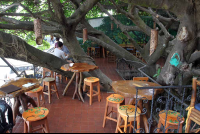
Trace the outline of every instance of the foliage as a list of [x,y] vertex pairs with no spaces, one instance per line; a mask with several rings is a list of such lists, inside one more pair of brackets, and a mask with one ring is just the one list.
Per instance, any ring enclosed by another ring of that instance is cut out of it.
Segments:
[[[98,30],[102,31],[116,43],[119,44],[128,44],[130,43],[128,39],[124,34],[117,26],[114,22],[111,21],[109,17],[104,17],[102,25],[96,28]],[[141,44],[145,43],[149,40],[149,36],[148,38],[144,33],[140,32],[129,32],[129,35],[136,40],[137,43]],[[135,26],[135,24],[129,19],[123,15],[115,15],[114,17],[123,24],[127,26]],[[143,20],[147,22],[147,23],[150,27],[154,25],[151,24],[152,22],[151,16],[150,18],[147,18],[143,17]],[[114,27],[112,31],[111,29],[111,23],[113,23]]]

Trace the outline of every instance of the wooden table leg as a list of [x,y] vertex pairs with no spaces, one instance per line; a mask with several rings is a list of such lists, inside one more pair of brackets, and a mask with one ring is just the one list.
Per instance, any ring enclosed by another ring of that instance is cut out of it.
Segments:
[[79,83],[80,73],[76,73],[76,80],[75,91],[72,99],[76,99],[75,98],[77,94],[77,96],[80,101],[80,98],[78,92],[78,87]]
[[22,117],[20,116],[22,116],[20,112],[19,111],[19,107],[22,106],[23,110],[24,111],[28,110],[28,104],[30,103],[33,107],[37,107],[37,105],[35,101],[30,97],[23,93],[24,94],[22,94],[19,96],[15,98],[15,102],[13,110],[13,119],[15,124],[16,118],[18,116]]
[[81,90],[81,86],[83,77],[82,72],[80,72],[80,77],[79,86],[78,90],[80,98],[81,98],[82,102],[84,102],[84,101]]
[[67,85],[63,93],[63,95],[64,97],[69,87],[74,79],[76,75],[76,73],[74,73],[71,79]]

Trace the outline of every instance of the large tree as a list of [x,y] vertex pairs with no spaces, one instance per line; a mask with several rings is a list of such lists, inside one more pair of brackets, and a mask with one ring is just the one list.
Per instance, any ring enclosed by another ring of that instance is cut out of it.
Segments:
[[[53,0],[1,0],[0,22],[0,29],[13,30],[19,30],[25,32],[34,30],[33,20],[38,18],[42,20],[42,30],[43,34],[53,34],[61,36],[64,42],[64,45],[66,45],[74,58],[75,62],[86,62],[90,64],[95,64],[92,58],[85,53],[77,41],[77,37],[82,37],[83,28],[88,28],[88,39],[95,42],[109,50],[119,58],[123,58],[134,61],[141,61],[117,44],[102,32],[95,29],[89,24],[87,20],[88,16],[95,16],[102,12],[108,15],[114,23],[116,23],[124,34],[134,46],[141,54],[147,65],[154,74],[156,73],[156,63],[161,57],[165,57],[166,61],[161,73],[157,79],[158,82],[162,84],[174,84],[177,74],[177,69],[183,72],[184,83],[185,85],[192,76],[200,74],[200,70],[197,69],[200,54],[195,50],[198,50],[199,34],[199,16],[200,10],[199,6],[200,2],[196,0],[116,0],[112,0],[108,1],[104,0]],[[8,58],[12,58],[32,63],[41,66],[46,67],[58,73],[65,73],[60,70],[60,66],[66,63],[66,62],[51,55],[32,47],[23,40],[18,37],[4,32],[0,32],[0,56]],[[141,18],[139,14],[141,12],[147,12],[153,19],[159,28],[158,46],[154,53],[149,57],[150,42],[149,41],[143,49],[130,35],[130,32],[138,31],[150,36],[152,28],[147,25]],[[111,80],[99,70],[95,70],[89,74],[99,77],[103,86],[108,90],[111,89]],[[127,26],[123,24],[109,13],[108,10],[112,10],[116,13],[125,15],[128,18],[137,26]],[[169,62],[175,55],[179,57],[175,57],[179,63],[176,68]],[[176,29],[178,33],[177,37],[173,37],[168,31],[170,28]],[[23,9],[20,13],[18,7]]]

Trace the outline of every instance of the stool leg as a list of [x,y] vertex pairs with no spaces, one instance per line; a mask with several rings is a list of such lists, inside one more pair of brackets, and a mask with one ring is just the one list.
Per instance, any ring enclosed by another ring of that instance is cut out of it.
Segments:
[[32,127],[30,126],[32,126],[31,122],[27,122],[28,124],[28,133],[32,133]]
[[130,122],[129,133],[133,132],[132,131],[132,126],[133,122],[132,121]]
[[165,133],[168,133],[169,129],[169,124],[166,124],[165,131],[166,129]]
[[158,128],[157,132],[160,133],[161,132],[161,128],[162,124],[161,125],[161,120],[159,120],[158,127]]
[[48,122],[47,117],[45,120],[45,126],[47,133],[50,133]]
[[98,88],[97,86],[98,90],[98,101],[101,102],[101,93],[100,88],[100,84],[98,82]]
[[140,116],[138,116],[136,120],[137,120],[137,128],[138,132],[136,133],[140,133],[140,129],[139,131],[140,127]]
[[84,81],[83,92],[86,92],[86,83]]
[[40,93],[36,93],[37,95],[38,107],[42,107],[40,105]]
[[28,127],[26,123],[26,121],[24,121],[24,133],[28,133]]
[[44,107],[46,107],[45,102],[45,100],[43,92],[41,92],[41,99],[43,103]]
[[128,118],[126,116],[124,128],[124,133],[127,133],[127,128],[128,122]]
[[93,97],[93,85],[91,83],[90,88],[90,105],[92,105]]
[[48,84],[48,92],[49,104],[51,104],[51,86],[49,82]]
[[118,128],[120,128],[121,118],[120,114],[118,117],[118,120],[117,125],[115,133],[118,133],[119,132]]
[[54,88],[56,92],[57,98],[60,99],[59,96],[57,88],[56,83],[54,83]]
[[183,133],[182,132],[183,125],[181,124],[179,129],[179,133]]
[[103,129],[105,127],[106,121],[107,117],[106,119],[108,111],[108,101],[106,101],[106,106],[105,111],[103,124]]

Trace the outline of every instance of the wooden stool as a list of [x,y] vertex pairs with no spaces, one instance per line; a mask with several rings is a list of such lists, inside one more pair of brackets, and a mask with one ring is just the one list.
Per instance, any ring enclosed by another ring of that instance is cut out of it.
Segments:
[[[31,133],[41,130],[46,133],[50,133],[47,119],[47,115],[49,114],[49,110],[45,108],[39,107],[35,107],[37,108],[33,108],[26,111],[22,114],[22,118],[24,119],[24,133]],[[34,130],[34,129],[32,128],[40,126],[41,126],[41,127]]]
[[[137,129],[135,129],[135,131],[138,130],[138,133],[140,133],[140,117],[141,111],[138,107],[137,109],[136,116],[135,118],[135,110],[136,110],[135,106],[131,105],[123,105],[125,106],[120,106],[118,110],[119,115],[117,125],[116,132],[117,134],[120,130],[120,133],[127,133],[127,128],[129,127],[134,129],[133,122],[136,121],[137,123]],[[121,126],[120,125],[121,121],[121,117],[124,121],[125,125]],[[120,129],[123,128],[124,128],[124,132]],[[127,123],[130,122],[130,124]],[[131,129],[130,130],[131,132]]]
[[[196,79],[198,78],[193,78],[192,90],[192,94],[190,106],[186,109],[188,112],[187,118],[186,122],[185,133],[198,133],[200,132],[200,128],[195,129],[197,128],[195,128],[196,125],[200,125],[200,117],[199,119],[200,111],[200,104],[197,104],[197,84],[198,86],[200,85],[200,81],[198,80]],[[190,126],[192,125],[192,121],[195,122],[194,126]]]
[[[122,103],[124,103],[124,97],[120,95],[116,94],[113,94],[108,97],[107,98],[105,113],[104,118],[103,124],[103,128],[104,128],[106,123],[106,119],[113,120],[111,121],[117,122],[117,119],[112,118],[112,116],[113,112],[116,113],[117,113],[117,117],[118,117],[118,113],[117,111],[113,111],[113,110],[113,108],[119,109],[119,108]],[[111,107],[112,107],[111,113],[110,111],[108,114],[108,108]],[[110,117],[108,116],[111,115]]]
[[[158,127],[158,133],[162,132],[161,131],[161,125],[162,125],[166,127],[164,128],[168,130],[165,131],[165,133],[168,133],[169,129],[174,129],[172,130],[177,129],[178,129],[179,123],[178,119],[177,121],[178,116],[180,116],[180,113],[173,111],[169,110],[167,116],[167,121],[165,120],[166,118],[166,111],[164,110],[165,111],[161,111],[159,114],[159,119],[160,117]],[[180,127],[178,132],[181,133],[182,133],[183,124],[185,120],[183,116],[180,123]],[[166,122],[166,126],[165,126],[165,122]]]
[[[92,99],[94,96],[98,96],[98,100],[100,103],[101,99],[100,84],[99,79],[95,77],[88,77],[90,78],[85,78],[84,81],[84,87],[83,91],[85,92],[86,90],[86,86],[90,86],[90,94],[87,94],[88,97],[90,97],[90,105],[92,105]],[[97,86],[98,91],[97,92],[93,90],[93,86]],[[95,94],[93,94],[94,91]]]
[[[59,96],[56,84],[55,78],[47,78],[43,79],[43,90],[45,90],[45,86],[48,86],[48,93],[43,91],[43,92],[46,96],[47,94],[49,98],[49,103],[51,103],[51,95],[54,93],[56,93],[58,100],[59,98]],[[50,86],[54,86],[54,90],[50,88],[52,87]]]
[[[41,85],[39,88],[31,90],[31,91],[25,93],[29,96],[32,97],[36,97],[37,99],[38,107],[41,107],[43,104],[45,107],[45,101],[43,92],[43,88]],[[42,103],[40,103],[41,100]]]

